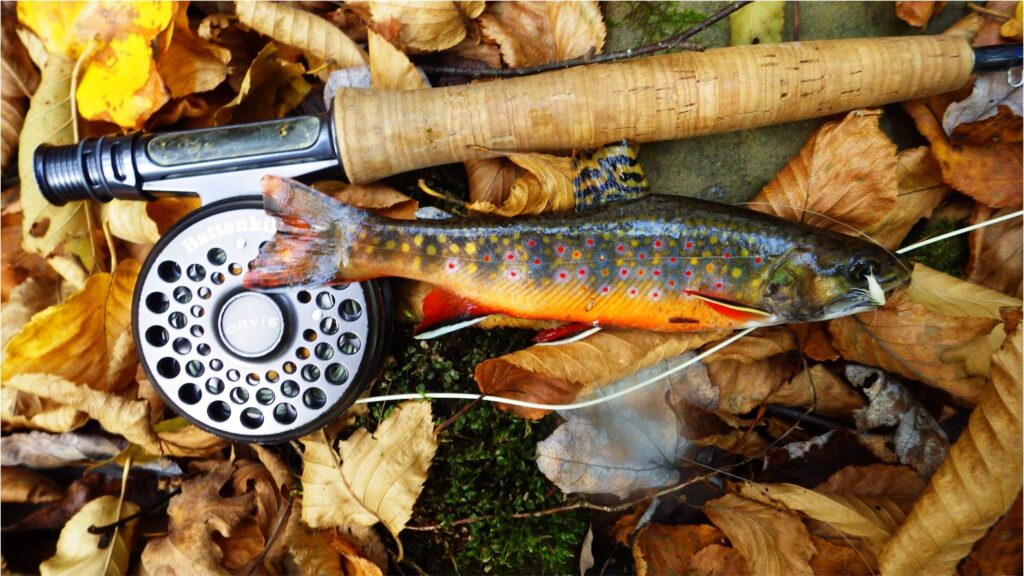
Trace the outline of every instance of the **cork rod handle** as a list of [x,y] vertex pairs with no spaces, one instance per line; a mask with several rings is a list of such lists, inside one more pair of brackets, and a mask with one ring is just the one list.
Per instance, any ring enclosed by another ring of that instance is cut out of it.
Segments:
[[974,62],[971,48],[963,38],[943,36],[910,37],[815,41],[714,49],[701,53],[679,53],[616,63],[578,67],[534,76],[433,89],[404,91],[340,90],[335,97],[334,114],[337,144],[344,169],[352,182],[365,182],[417,168],[497,155],[507,151],[554,151],[596,146],[626,138],[643,143],[772,125],[926,96],[959,88],[967,82]]

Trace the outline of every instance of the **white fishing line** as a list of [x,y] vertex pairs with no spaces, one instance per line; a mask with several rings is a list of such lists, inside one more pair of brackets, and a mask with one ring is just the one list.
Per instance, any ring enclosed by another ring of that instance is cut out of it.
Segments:
[[996,218],[946,233],[896,250],[896,254],[903,254],[933,243],[991,225],[1008,220],[1024,216],[1024,210],[1022,210]]
[[568,404],[544,404],[489,395],[466,393],[431,392],[419,393],[411,393],[368,397],[357,400],[355,404],[366,404],[419,399],[444,399],[477,400],[543,410],[552,410],[563,411],[580,409],[598,405],[629,394],[665,378],[690,366],[716,352],[726,347],[755,330],[758,327],[751,327],[743,330],[696,356],[671,369],[632,386],[606,396],[585,401]]

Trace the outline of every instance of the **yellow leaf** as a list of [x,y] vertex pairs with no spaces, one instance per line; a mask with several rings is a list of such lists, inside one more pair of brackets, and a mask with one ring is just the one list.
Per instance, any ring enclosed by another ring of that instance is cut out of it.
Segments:
[[951,448],[948,456],[932,477],[924,493],[915,503],[907,519],[887,544],[879,559],[883,574],[954,574],[960,560],[968,554],[975,543],[1012,505],[1021,489],[1023,448],[1022,443],[1022,340],[1019,329],[1008,337],[1003,347],[993,356],[991,378],[969,420],[968,427]]
[[761,0],[751,3],[733,13],[729,17],[731,39],[729,45],[734,46],[756,44],[771,44],[781,42],[784,22],[785,2],[780,0]]
[[[670,333],[633,330],[604,330],[579,341],[556,346],[536,346],[482,362],[477,365],[474,376],[482,393],[542,403],[558,404],[572,402],[578,395],[626,377],[642,369],[722,337],[721,332],[683,333]],[[539,419],[549,411],[505,405],[498,406],[526,418]]]
[[103,534],[93,534],[88,531],[91,526],[103,526],[138,512],[139,506],[129,501],[121,504],[116,496],[101,496],[82,507],[67,523],[61,531],[54,556],[40,564],[40,573],[44,576],[66,575],[70,576],[95,575],[111,576],[127,574],[134,539],[137,520],[130,521],[118,528],[115,535],[101,547],[108,538]]
[[0,357],[6,352],[7,344],[30,320],[33,315],[55,303],[58,293],[56,284],[52,281],[29,278],[12,290],[9,300],[0,305],[3,321],[0,327],[2,334],[0,338]]
[[[510,154],[508,159],[524,171],[516,178],[505,197],[478,200],[469,205],[469,210],[481,213],[491,213],[503,216],[513,216],[553,211],[564,211],[573,208],[575,189],[573,183],[574,175],[571,158],[538,153]],[[487,196],[495,196],[492,191]]]
[[301,64],[284,60],[278,57],[278,47],[271,41],[259,53],[250,66],[243,79],[239,92],[235,98],[219,110],[215,116],[217,124],[223,124],[229,121],[244,122],[273,119],[282,117],[289,111],[300,103],[312,86],[302,78],[306,71]]
[[411,517],[412,509],[419,495],[436,448],[430,403],[412,401],[401,404],[384,420],[373,434],[361,428],[340,444],[340,463],[324,430],[317,432],[300,439],[304,446],[302,479],[304,504],[301,518],[312,527],[333,527],[351,524],[370,525],[380,522],[396,537]]
[[42,195],[35,179],[33,160],[35,150],[40,144],[65,145],[74,143],[73,120],[71,112],[71,79],[74,63],[60,56],[51,56],[43,69],[39,86],[32,98],[21,134],[18,147],[18,166],[23,217],[23,246],[26,251],[48,257],[66,239],[87,234],[88,226],[85,210],[86,203],[81,201],[72,202],[60,207],[49,204]]
[[1008,307],[1021,307],[1024,303],[1021,299],[1006,295],[975,283],[959,279],[929,268],[917,262],[914,267],[911,283],[906,293],[910,299],[934,312],[951,316],[956,316],[1001,319],[1000,309]]
[[165,456],[194,458],[214,455],[229,445],[230,441],[205,431],[193,425],[189,424],[182,427],[169,430],[158,430],[157,435],[161,451]]
[[161,80],[152,56],[149,40],[139,35],[131,35],[124,39],[115,39],[93,55],[80,80],[76,94],[79,113],[88,120],[111,122],[127,128],[141,129],[146,120],[169,99],[168,94]]
[[403,0],[401,1],[370,1],[370,8],[374,24],[384,24],[393,19],[399,23],[399,44],[416,50],[429,51],[442,50],[453,47],[464,39],[466,34],[463,12],[454,1]]
[[116,395],[91,389],[83,385],[70,382],[57,376],[42,374],[20,374],[4,381],[3,387],[32,394],[42,398],[61,403],[86,413],[109,432],[121,435],[131,442],[140,446],[151,454],[160,454],[159,443],[150,423],[148,403],[142,400],[129,400]]
[[312,13],[299,9],[288,3],[240,1],[235,3],[237,16],[242,23],[280,43],[295,47],[307,54],[325,62],[331,70],[367,65],[367,54],[343,32],[326,20]]
[[160,237],[157,225],[148,215],[147,202],[115,199],[100,206],[100,219],[108,225],[111,234],[126,241],[141,244],[154,244]]
[[14,466],[4,466],[0,472],[0,502],[9,503],[42,503],[60,500],[64,495],[64,490],[51,479],[31,470]]
[[579,2],[500,2],[491,4],[479,20],[483,34],[498,43],[503,60],[512,68],[527,67],[579,57],[591,52],[600,53],[604,46],[606,30],[597,1]]
[[795,514],[732,494],[727,495],[707,502],[703,508],[704,512],[742,554],[747,561],[751,573],[763,575],[787,575],[792,574],[811,575],[812,571],[808,562],[815,552],[815,548],[805,527]]
[[179,98],[198,92],[205,92],[216,88],[227,76],[231,53],[228,49],[206,41],[194,34],[189,27],[186,9],[183,5],[178,9],[175,19],[169,47],[158,58],[157,69],[173,98]]
[[83,425],[89,420],[88,415],[71,406],[68,406],[9,388],[4,386],[0,386],[0,415],[2,419],[4,430],[26,428],[60,433],[70,431]]
[[412,64],[406,55],[392,45],[383,37],[370,27],[367,31],[371,79],[371,86],[376,89],[392,89],[405,90],[426,88],[427,84],[421,74]]

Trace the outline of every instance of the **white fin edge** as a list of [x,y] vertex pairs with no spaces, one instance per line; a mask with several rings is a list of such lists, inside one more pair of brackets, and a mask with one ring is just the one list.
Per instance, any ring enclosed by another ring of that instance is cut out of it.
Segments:
[[602,326],[594,326],[592,327],[570,336],[563,339],[547,342],[535,343],[534,346],[555,346],[567,344],[579,341],[602,330]]
[[481,316],[452,324],[443,326],[415,335],[413,339],[420,340],[426,340],[435,338],[447,334],[472,326],[481,322],[489,316]]

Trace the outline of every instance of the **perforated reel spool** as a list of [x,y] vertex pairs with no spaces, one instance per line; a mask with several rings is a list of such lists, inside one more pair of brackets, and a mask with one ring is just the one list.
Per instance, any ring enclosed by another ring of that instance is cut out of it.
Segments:
[[133,326],[139,357],[149,379],[169,404],[189,421],[217,435],[247,442],[281,442],[300,436],[324,425],[351,405],[379,371],[391,329],[393,315],[389,288],[385,282],[374,281],[327,287],[259,292],[244,289],[241,279],[263,243],[273,238],[275,221],[265,214],[259,197],[213,203],[185,217],[158,242],[144,264],[134,295]]

